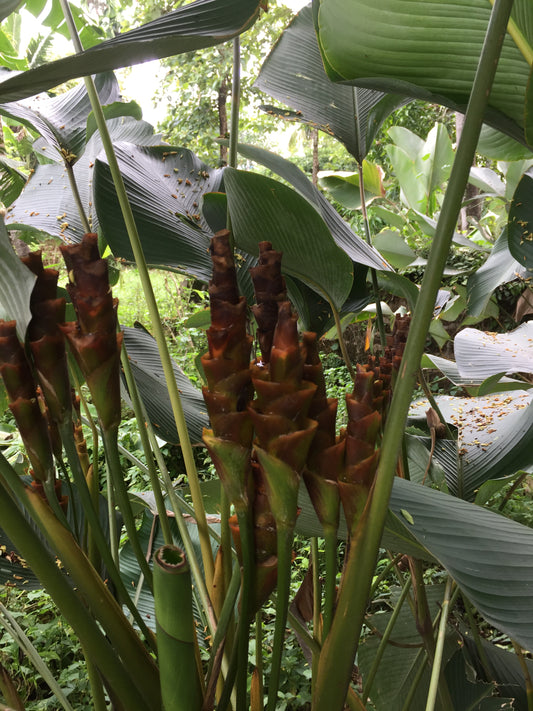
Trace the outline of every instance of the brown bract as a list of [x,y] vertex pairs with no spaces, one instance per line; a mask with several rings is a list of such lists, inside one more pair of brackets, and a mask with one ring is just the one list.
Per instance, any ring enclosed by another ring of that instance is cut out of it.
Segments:
[[87,382],[103,428],[107,430],[118,426],[121,414],[120,381],[120,350],[122,342],[122,334],[117,334],[117,300],[113,299],[109,284],[107,264],[99,255],[96,234],[86,234],[80,243],[75,245],[63,245],[61,249],[69,274],[69,283],[67,289],[76,311],[77,321],[62,325],[61,329],[78,364]]

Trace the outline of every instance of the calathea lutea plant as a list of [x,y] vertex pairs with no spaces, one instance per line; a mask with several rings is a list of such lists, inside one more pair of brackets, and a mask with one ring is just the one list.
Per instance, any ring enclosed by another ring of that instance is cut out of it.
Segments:
[[[202,0],[79,55],[0,82],[4,113],[38,125],[63,163],[38,170],[9,213],[11,225],[59,222],[60,235],[80,244],[67,250],[69,294],[78,314],[77,325],[63,326],[63,307],[52,292],[54,280],[33,256],[27,262],[41,283],[30,302],[30,313],[2,325],[3,372],[27,448],[35,483],[22,481],[4,458],[0,458],[0,508],[2,525],[26,563],[46,587],[79,636],[87,662],[95,708],[157,709],[234,708],[277,708],[287,620],[296,629],[311,662],[313,709],[371,708],[469,708],[470,692],[490,706],[495,679],[500,685],[499,706],[512,694],[516,707],[526,708],[526,663],[520,647],[531,648],[529,530],[489,512],[473,502],[483,484],[530,466],[531,407],[526,393],[507,395],[514,409],[507,450],[464,425],[460,443],[440,424],[465,404],[439,402],[426,428],[405,433],[405,418],[482,118],[524,140],[522,111],[529,72],[524,13],[512,17],[492,95],[493,74],[512,3],[475,0],[458,5],[417,2],[413,29],[392,0],[371,4],[354,0],[325,0],[297,18],[284,37],[299,36],[305,19],[305,57],[311,65],[285,80],[290,85],[311,75],[322,106],[342,110],[333,117],[308,118],[341,137],[360,166],[381,118],[408,95],[434,95],[461,109],[472,95],[426,273],[404,346],[406,321],[396,320],[396,354],[387,351],[354,369],[354,388],[347,398],[349,425],[338,438],[335,429],[335,402],[327,397],[313,330],[322,333],[345,305],[353,310],[369,297],[352,276],[389,267],[378,254],[351,232],[318,192],[289,163],[257,148],[241,146],[243,154],[268,166],[297,188],[299,194],[275,181],[233,168],[214,172],[181,147],[111,145],[106,124],[115,141],[138,132],[148,145],[155,140],[147,127],[125,119],[104,121],[91,80],[86,86],[100,133],[93,133],[89,159],[90,127],[44,120],[14,102],[70,77],[110,69],[135,57],[174,52],[178,38],[184,51],[225,40],[247,28],[259,12],[255,3]],[[159,333],[160,358],[150,338],[124,331],[125,352],[117,335],[115,308],[94,237],[80,237],[92,223],[119,256],[137,260],[149,302],[150,288],[142,246],[153,264],[165,263],[210,282],[211,314],[204,395],[211,423],[202,436],[223,483],[218,500],[220,530],[208,525],[175,373]],[[137,531],[117,452],[119,358],[146,450],[162,546],[153,552]],[[163,408],[156,409],[139,371],[149,350],[154,392],[165,374],[193,501],[193,511],[170,480],[151,430]],[[320,593],[320,556],[314,551],[313,625],[308,627],[287,608],[294,531],[324,538],[324,589]],[[446,57],[444,24],[470,44],[460,68],[444,66],[420,76],[434,49],[422,59],[404,45],[414,30],[431,33]],[[390,560],[401,587],[395,611],[366,618],[379,545],[408,557]],[[402,15],[385,29],[395,34],[369,66],[348,33],[363,14],[383,31],[380,10]],[[89,217],[27,204],[48,194],[64,168],[95,189],[78,191],[77,208],[84,204]],[[102,517],[98,456],[87,457],[77,402],[69,388],[76,385],[86,419],[84,378],[98,415],[89,419],[93,440],[102,439],[109,476],[105,486],[110,515]],[[472,608],[513,639],[519,654],[502,656],[478,637]],[[269,673],[265,674],[261,651],[261,607],[271,594],[276,597],[276,626]],[[449,574],[445,586],[424,586],[422,559],[440,562]],[[527,261],[527,241],[516,232],[525,215],[514,215],[512,249]],[[447,614],[460,594],[467,616],[447,627]],[[119,552],[115,509],[120,510],[129,542]],[[398,46],[404,61],[383,67],[381,52]],[[253,353],[249,314],[239,286],[252,303],[258,345]],[[253,299],[246,270],[232,266],[256,258]],[[96,88],[114,102],[112,79],[99,76]],[[348,542],[338,590],[337,540]],[[248,644],[254,616],[258,643],[251,670]],[[158,201],[146,200],[148,172],[158,186]],[[68,382],[62,352],[65,338],[72,357]],[[4,243],[2,265],[20,274]],[[495,395],[475,402],[484,412],[496,407]],[[226,220],[226,200],[232,231],[211,236]],[[507,102],[510,71],[520,91]],[[360,641],[364,619],[375,632]],[[125,571],[132,559],[135,575],[124,585]],[[362,681],[352,685],[356,655]],[[479,676],[474,685],[465,670],[474,666]],[[297,315],[307,326],[298,334]],[[78,154],[62,144],[76,142]],[[144,596],[152,603],[141,613]]]

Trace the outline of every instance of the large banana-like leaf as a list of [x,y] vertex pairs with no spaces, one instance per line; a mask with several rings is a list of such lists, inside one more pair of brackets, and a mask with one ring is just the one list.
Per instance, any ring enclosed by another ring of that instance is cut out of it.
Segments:
[[[80,83],[72,89],[55,97],[41,97],[28,101],[5,104],[0,105],[0,114],[13,118],[34,130],[46,141],[46,152],[41,142],[38,146],[40,153],[50,160],[62,161],[61,150],[73,156],[82,153],[84,149],[87,119],[91,111],[91,105],[84,84]],[[119,101],[120,91],[116,77],[110,73],[95,76],[95,85],[101,104],[105,105]]]
[[[447,570],[477,609],[490,624],[508,635],[528,649],[533,648],[533,607],[531,603],[531,592],[533,588],[533,530],[483,508],[432,489],[396,478],[394,482],[389,508],[394,512],[399,530],[403,529],[407,538],[415,537]],[[403,551],[400,535],[394,550]]]
[[0,83],[0,101],[4,103],[22,99],[52,88],[68,80],[139,63],[156,58],[162,58],[222,43],[242,33],[252,25],[259,13],[259,0],[197,0],[138,28],[105,41],[79,54],[67,57],[11,77]]
[[471,382],[480,382],[493,375],[500,373],[533,373],[533,323],[528,322],[523,324],[513,331],[505,334],[489,333],[470,328],[462,329],[454,338],[454,352],[459,371],[463,378],[469,378]]
[[329,229],[336,244],[343,249],[354,262],[380,270],[393,271],[377,250],[370,246],[358,235],[354,232],[322,194],[296,165],[278,155],[252,145],[239,144],[239,153],[248,159],[266,167],[288,182],[317,209]]
[[[467,103],[489,20],[492,4],[490,0],[433,0],[412,0],[407,4],[402,0],[317,0],[317,23],[318,40],[329,78],[334,80],[376,90],[391,92],[443,104],[455,110],[464,111]],[[511,35],[507,33],[490,97],[485,121],[522,142],[526,142],[525,110],[530,70],[529,64]],[[531,51],[531,3],[527,0],[517,0],[513,14],[513,35],[526,54]]]
[[294,19],[282,35],[266,60],[256,81],[257,87],[297,111],[296,118],[300,121],[310,124],[337,138],[360,163],[366,156],[384,119],[399,106],[405,102],[404,98],[394,94],[333,84],[325,73],[315,33],[311,6],[306,6]]
[[487,260],[468,280],[468,313],[473,316],[480,316],[484,311],[494,290],[499,286],[519,278],[530,278],[533,272],[524,267],[514,258],[509,249],[507,231],[505,227],[502,233],[496,242]]
[[[221,190],[223,170],[210,168],[187,149],[167,146],[143,147],[117,143],[115,150],[139,233],[146,260],[150,265],[177,270],[193,276],[203,281],[209,281],[212,267],[208,249],[211,232],[202,215],[201,206],[203,194]],[[133,260],[133,255],[108,164],[103,154],[95,163],[94,186],[94,198],[101,228],[115,256]]]
[[[157,435],[168,442],[179,443],[175,422],[159,353],[155,339],[143,329],[131,328],[124,328],[124,344],[128,354],[133,374],[142,400]],[[173,363],[173,369],[180,393],[189,435],[193,443],[201,440],[203,428],[208,426],[208,418],[202,394],[200,390],[194,386],[177,365]]]
[[324,221],[314,207],[296,192],[279,182],[258,174],[227,168],[224,178],[232,227],[237,245],[249,253],[257,254],[259,241],[271,241],[275,249],[283,251],[283,269],[290,275],[299,279],[325,298],[339,310],[351,291],[353,280],[352,261],[335,243]]
[[[434,456],[445,471],[446,482],[451,493],[466,500],[473,500],[478,488],[486,481],[503,477],[522,469],[530,469],[533,465],[533,452],[531,448],[531,439],[533,435],[533,408],[531,394],[523,391],[509,391],[474,398],[438,397],[439,407],[447,422],[457,428],[458,434],[457,440],[443,439],[437,440]],[[429,406],[426,401],[412,409],[412,416],[424,417]],[[427,443],[429,449],[429,437]]]
[[[77,204],[73,196],[67,173],[63,163],[54,163],[39,164],[20,196],[7,210],[6,221],[10,228],[35,230],[75,242],[79,242],[83,236],[84,230]],[[102,151],[102,144],[99,133],[94,133],[90,138],[85,148],[72,167],[74,178],[80,195],[81,203],[92,230],[97,231],[99,222],[95,209],[95,199],[93,193],[95,159]],[[129,141],[144,145],[160,144],[159,136],[153,134],[153,126],[143,121],[137,121],[130,117],[117,117],[107,121],[108,129],[113,141]],[[41,143],[41,151],[45,148]]]

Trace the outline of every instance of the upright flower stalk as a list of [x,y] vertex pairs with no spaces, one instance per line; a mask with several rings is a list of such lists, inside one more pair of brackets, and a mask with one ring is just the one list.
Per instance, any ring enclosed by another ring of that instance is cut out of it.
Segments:
[[100,257],[98,246],[97,234],[85,234],[80,243],[73,245],[62,245],[61,249],[69,274],[68,292],[76,311],[77,321],[62,325],[61,329],[81,371],[85,377],[101,426],[107,463],[130,543],[149,587],[152,588],[152,573],[138,539],[134,520],[121,468],[117,445],[119,425],[121,418],[120,373],[120,351],[124,334],[118,333],[117,308],[118,301],[113,298],[109,284],[107,262]]
[[212,238],[211,247],[213,274],[209,287],[211,310],[211,326],[207,331],[209,350],[201,359],[207,381],[203,393],[213,429],[204,431],[203,439],[214,462],[229,500],[235,509],[239,525],[242,580],[240,607],[241,614],[237,642],[238,676],[237,681],[237,710],[242,711],[246,708],[246,683],[249,629],[253,606],[255,561],[253,539],[253,524],[250,510],[251,456],[253,429],[247,407],[253,395],[249,367],[252,339],[247,333],[246,301],[239,294],[228,229],[222,230]]

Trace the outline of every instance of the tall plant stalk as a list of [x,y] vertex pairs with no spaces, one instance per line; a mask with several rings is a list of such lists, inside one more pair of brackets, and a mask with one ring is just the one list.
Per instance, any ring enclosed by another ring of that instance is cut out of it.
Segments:
[[[212,582],[214,566],[204,505],[197,472],[180,396],[173,370],[170,356],[140,239],[117,160],[96,89],[92,77],[85,77],[84,81],[109,165],[110,170],[138,271],[159,352],[182,451],[197,521],[206,579],[210,588]],[[59,0],[77,53],[84,51],[69,6],[68,0]]]
[[[426,711],[434,711],[438,690],[439,692],[439,682],[441,675],[441,668],[443,656],[446,628],[450,606],[450,599],[453,583],[453,579],[448,576],[441,608],[441,613],[434,658],[432,666],[432,670],[426,706]],[[453,705],[448,707],[452,709]]]
[[[150,666],[149,656],[142,675],[136,678],[131,674],[136,665],[129,670],[104,635],[96,621],[79,597],[63,572],[59,570],[55,562],[40,538],[14,502],[4,485],[3,477],[0,481],[0,514],[2,526],[28,564],[38,577],[82,642],[87,652],[98,664],[99,669],[103,676],[131,711],[158,711],[160,706],[158,682],[148,673]],[[60,527],[51,511],[41,500],[42,505],[47,507],[51,525]],[[80,565],[83,565],[83,556],[78,556]],[[120,608],[115,602],[116,608],[121,616]],[[59,537],[64,537],[64,528]],[[128,642],[123,649],[127,652]],[[84,584],[79,579],[78,584]],[[85,566],[88,571],[90,566]]]
[[350,541],[350,549],[339,594],[339,601],[331,631],[324,643],[320,660],[312,711],[340,711],[343,706],[350,680],[382,533],[384,526],[406,419],[418,368],[422,355],[436,297],[455,228],[474,155],[512,6],[512,0],[496,0],[490,19],[465,118],[465,122],[437,227],[433,245],[414,314],[383,437],[380,461],[371,498]]

